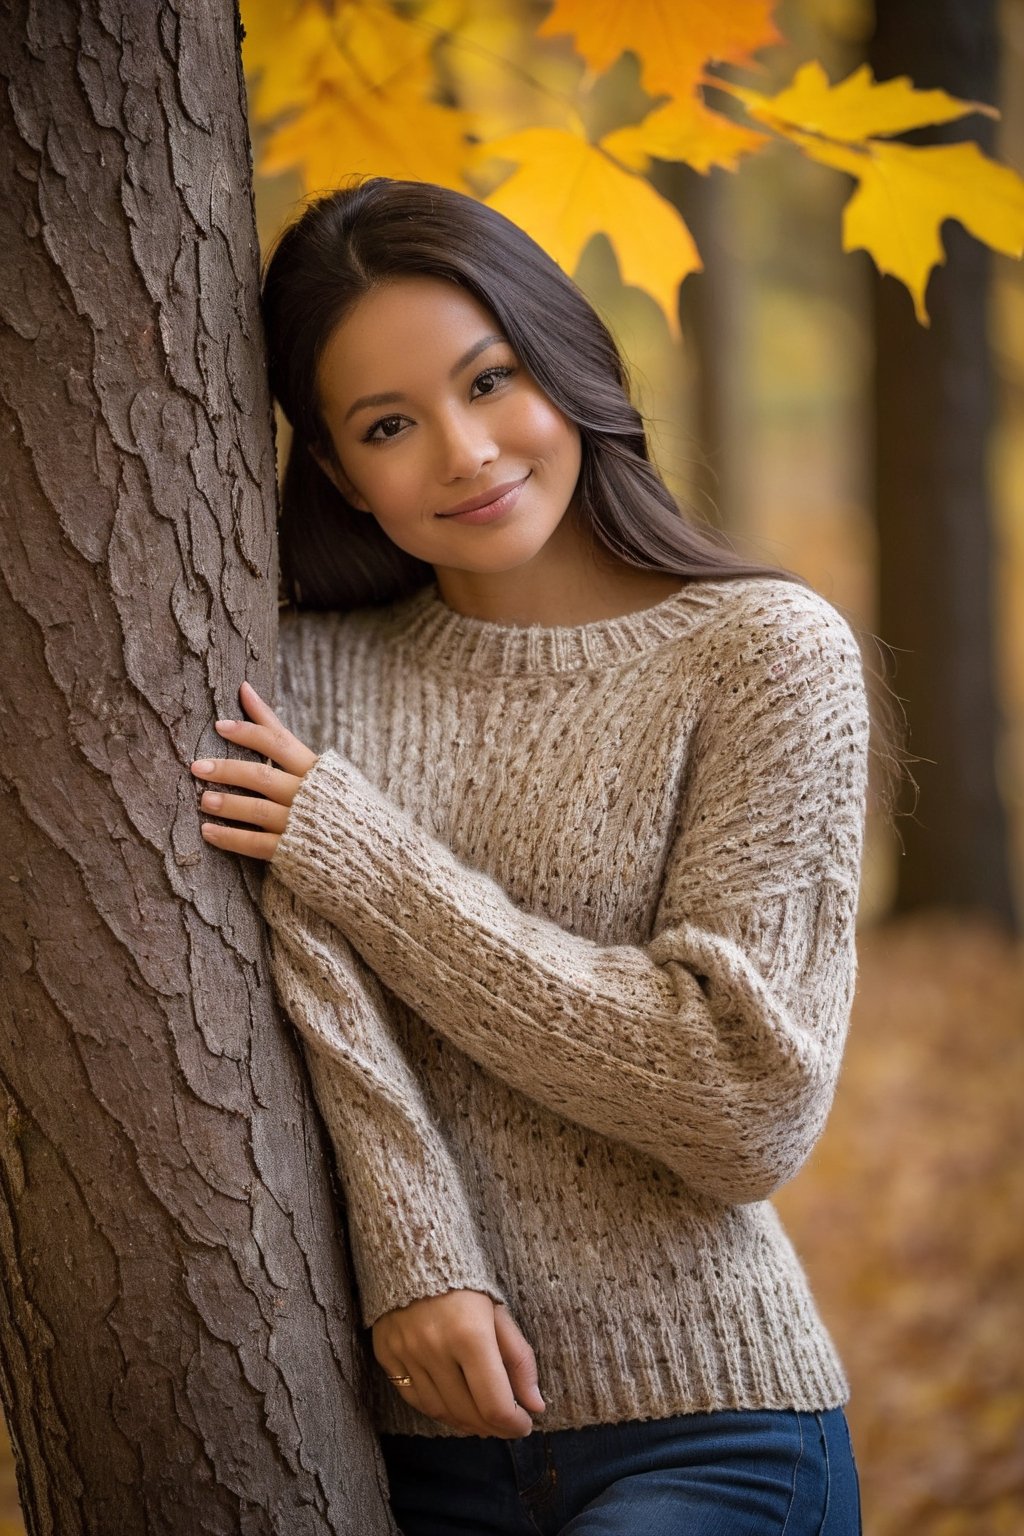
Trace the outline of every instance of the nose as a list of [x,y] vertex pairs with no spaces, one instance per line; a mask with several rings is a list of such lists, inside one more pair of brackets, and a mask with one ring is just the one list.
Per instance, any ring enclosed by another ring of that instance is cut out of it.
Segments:
[[441,425],[438,448],[440,477],[444,484],[459,479],[474,480],[480,471],[497,458],[499,451],[491,433],[479,415],[463,411],[452,411]]

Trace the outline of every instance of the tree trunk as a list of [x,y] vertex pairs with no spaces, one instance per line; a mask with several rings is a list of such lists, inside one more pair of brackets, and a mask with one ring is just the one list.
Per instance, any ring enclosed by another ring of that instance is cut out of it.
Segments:
[[[1015,923],[1005,815],[995,774],[1000,726],[995,690],[991,512],[985,448],[993,414],[993,383],[987,336],[990,251],[949,221],[942,231],[948,255],[928,286],[930,329],[917,325],[908,293],[891,278],[874,278],[876,348],[875,415],[876,487],[880,566],[880,633],[896,650],[895,690],[906,702],[913,752],[926,760],[912,765],[920,788],[914,818],[900,818],[905,857],[898,859],[896,911],[939,905],[990,912],[1012,929]],[[908,73],[920,89],[940,87],[961,98],[996,101],[998,34],[994,0],[940,0],[924,7],[915,0],[883,0],[869,54],[878,79]],[[912,135],[913,142],[941,142],[963,136],[963,124]],[[993,131],[989,118],[971,118],[970,133],[991,153]],[[915,809],[911,794],[904,809]]]
[[0,1155],[0,1385],[15,1447],[25,1519],[30,1533],[287,1533],[392,1532],[383,1466],[361,1407],[366,1355],[357,1342],[328,1149],[295,1041],[275,1008],[255,894],[257,866],[205,846],[188,763],[202,752],[227,755],[211,721],[237,711],[242,675],[271,697],[276,626],[273,452],[257,305],[257,256],[236,15],[232,4],[20,1],[0,21],[2,199],[0,253],[0,618],[6,646],[0,721],[2,1011],[0,1015],[0,1106],[7,1122]]

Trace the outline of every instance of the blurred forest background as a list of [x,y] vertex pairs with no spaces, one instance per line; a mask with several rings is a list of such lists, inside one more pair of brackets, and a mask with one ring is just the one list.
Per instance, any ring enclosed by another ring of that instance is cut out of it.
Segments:
[[[682,208],[706,263],[682,285],[678,344],[651,296],[621,283],[611,245],[600,235],[589,244],[576,277],[611,326],[632,366],[637,402],[651,422],[657,461],[678,496],[750,554],[799,571],[858,626],[869,668],[884,673],[912,722],[908,744],[919,795],[904,794],[894,830],[872,804],[861,907],[860,977],[844,1071],[830,1125],[810,1164],[776,1199],[851,1374],[850,1418],[862,1484],[865,1536],[1018,1536],[1024,1528],[1024,1168],[1019,1097],[1024,1040],[1024,555],[1024,268],[944,226],[951,261],[933,275],[927,298],[933,317],[956,303],[955,284],[975,283],[987,338],[987,402],[966,397],[936,430],[971,432],[987,404],[981,493],[937,507],[878,488],[889,414],[897,363],[885,346],[892,314],[913,317],[910,296],[889,277],[880,284],[865,252],[842,253],[839,222],[851,179],[778,144],[729,173],[666,168],[660,185]],[[766,90],[781,88],[805,59],[819,59],[834,83],[877,49],[886,1],[814,0],[782,0],[775,15],[787,44],[765,52]],[[989,154],[1024,170],[1024,0],[1003,0],[993,8],[997,87],[992,97],[956,76],[933,79],[912,41],[901,58],[895,17],[877,77],[908,73],[916,84],[995,101],[1003,116],[985,129]],[[981,750],[986,762],[953,774],[928,749],[928,707],[915,731],[916,690],[927,688],[915,661],[940,635],[972,633],[950,681],[950,712],[993,688],[989,736],[962,716],[966,750]],[[957,607],[964,595],[933,581],[923,592],[917,550],[951,545],[989,588],[985,629]],[[264,251],[305,190],[297,171],[256,176],[257,217]],[[539,10],[527,0],[479,6],[492,34]],[[4,1456],[0,1536],[21,1532],[12,1466]],[[253,124],[257,173],[267,130]],[[958,846],[958,828],[968,829],[976,862]],[[957,136],[983,138],[972,116]],[[949,4],[916,8],[924,14],[955,11]]]

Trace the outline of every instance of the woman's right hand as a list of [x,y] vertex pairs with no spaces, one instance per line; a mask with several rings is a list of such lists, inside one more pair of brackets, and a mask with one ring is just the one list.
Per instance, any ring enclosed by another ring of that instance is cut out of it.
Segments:
[[394,1386],[406,1402],[426,1415],[466,1434],[510,1439],[527,1437],[533,1427],[531,1413],[543,1413],[545,1406],[538,1387],[535,1354],[505,1306],[479,1291],[455,1290],[441,1295],[423,1298],[382,1315],[372,1326],[374,1357],[389,1376],[408,1375],[413,1379],[410,1387]]

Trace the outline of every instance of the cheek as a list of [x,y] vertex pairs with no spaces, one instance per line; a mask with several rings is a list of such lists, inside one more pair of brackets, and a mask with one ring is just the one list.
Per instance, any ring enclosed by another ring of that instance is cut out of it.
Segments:
[[551,461],[557,460],[570,471],[574,464],[578,472],[581,457],[580,436],[576,427],[552,407],[544,396],[524,400],[520,422],[522,431],[529,439],[536,457]]
[[380,511],[385,517],[396,508],[408,508],[412,490],[416,482],[416,467],[410,455],[382,450],[379,460],[364,461],[360,468],[358,480],[360,490],[365,500],[375,512]]

